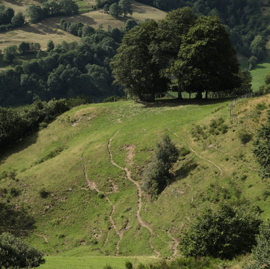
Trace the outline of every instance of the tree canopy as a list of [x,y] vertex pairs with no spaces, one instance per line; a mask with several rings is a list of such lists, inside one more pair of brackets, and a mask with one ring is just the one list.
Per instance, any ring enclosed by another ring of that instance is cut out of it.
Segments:
[[180,99],[183,91],[197,93],[197,97],[201,97],[203,92],[231,91],[241,86],[241,80],[238,74],[239,68],[235,50],[231,45],[229,36],[221,22],[216,16],[203,16],[197,17],[189,7],[169,12],[165,19],[157,23],[151,20],[144,23],[134,28],[126,34],[116,56],[114,58],[111,63],[112,72],[115,78],[115,83],[125,87],[129,94],[141,97],[144,94],[153,94],[167,91],[169,86],[178,89]]
[[180,248],[185,257],[209,256],[217,258],[218,257],[224,259],[231,259],[240,254],[244,254],[248,252],[251,252],[252,246],[256,244],[256,236],[259,232],[259,227],[262,222],[260,219],[256,210],[251,210],[247,208],[240,208],[236,209],[229,205],[224,204],[219,207],[218,212],[215,212],[211,209],[207,209],[199,216],[197,218],[183,234],[180,241]]
[[149,21],[142,23],[140,27],[137,26],[130,30],[124,37],[116,55],[111,62],[112,73],[115,78],[115,83],[125,87],[131,96],[137,96],[141,99],[145,99],[144,95],[148,95],[152,97],[156,92],[163,92],[167,88],[168,78],[160,76],[161,66],[153,62],[151,54],[149,52],[149,47],[152,41],[154,40],[157,27],[157,23],[153,20],[149,20]]

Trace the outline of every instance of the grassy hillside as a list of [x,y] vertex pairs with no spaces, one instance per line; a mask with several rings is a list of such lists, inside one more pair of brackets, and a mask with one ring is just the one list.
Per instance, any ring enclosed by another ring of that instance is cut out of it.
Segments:
[[[62,41],[70,42],[75,41],[79,42],[80,38],[61,30],[59,25],[62,18],[72,23],[75,22],[81,22],[89,25],[96,29],[97,29],[101,23],[106,31],[109,24],[112,28],[116,27],[120,28],[125,26],[125,22],[131,18],[137,21],[144,20],[148,18],[158,20],[163,19],[166,15],[166,13],[155,8],[135,2],[132,3],[133,10],[133,16],[119,17],[119,19],[114,19],[111,15],[95,11],[88,12],[71,17],[61,17],[61,16],[45,19],[41,22],[34,24],[24,26],[6,33],[0,33],[0,49],[12,45],[18,45],[22,42],[37,42],[41,44],[41,49],[45,50],[49,40],[53,40],[54,44],[61,44]],[[23,1],[19,2],[1,1],[4,5],[12,7],[16,12],[21,11],[25,13],[28,4],[33,3],[38,4],[35,2]],[[86,1],[90,6],[92,2]]]
[[[268,183],[261,180],[257,172],[258,167],[251,152],[252,141],[243,145],[238,137],[242,128],[254,134],[260,122],[265,120],[266,110],[259,110],[257,104],[270,104],[270,95],[261,97],[239,101],[234,109],[239,122],[231,121],[228,109],[231,101],[222,100],[205,103],[177,103],[168,100],[146,105],[130,101],[80,106],[60,116],[46,128],[33,135],[13,148],[0,155],[1,194],[4,201],[14,205],[13,212],[30,215],[35,221],[28,223],[17,223],[16,229],[28,234],[28,240],[35,246],[49,254],[56,254],[72,256],[101,255],[175,257],[180,255],[177,248],[182,232],[205,207],[215,207],[219,202],[226,201],[236,205],[247,204],[259,206],[263,210],[262,218],[270,218]],[[183,154],[173,168],[175,180],[154,202],[146,193],[141,192],[143,170],[150,160],[156,143],[164,133],[169,134]],[[217,127],[212,127],[215,120]]]

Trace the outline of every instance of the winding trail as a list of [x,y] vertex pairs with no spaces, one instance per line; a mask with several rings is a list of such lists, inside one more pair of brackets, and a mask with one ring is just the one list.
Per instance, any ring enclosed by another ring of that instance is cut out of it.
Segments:
[[174,241],[174,244],[172,248],[173,248],[174,252],[172,255],[172,256],[176,256],[178,252],[177,248],[180,242],[179,240],[173,237],[169,231],[167,231],[168,236]]
[[[210,160],[207,159],[201,156],[193,149],[191,147],[187,141],[183,139],[182,138],[183,142],[184,140],[185,142],[191,151],[200,158],[210,163],[216,167],[219,171],[219,175],[218,177],[222,175],[223,173],[221,168],[216,164]],[[217,178],[215,186],[215,196],[217,193],[217,182],[218,178]],[[179,138],[179,137],[174,131],[173,133],[174,135]],[[213,208],[213,201],[211,204],[211,208]]]
[[[210,160],[207,159],[201,156],[193,149],[191,147],[187,141],[185,140],[184,140],[187,145],[191,151],[195,154],[200,158],[210,163],[216,167],[219,171],[220,173],[220,177],[223,173],[222,172],[222,169],[216,164]],[[179,138],[179,137],[174,131],[173,133],[174,135]]]
[[136,185],[137,189],[138,199],[138,209],[136,213],[137,219],[141,226],[146,228],[149,230],[150,234],[149,242],[150,246],[155,253],[156,253],[157,257],[160,257],[161,253],[156,250],[152,244],[153,232],[153,231],[146,222],[143,221],[140,213],[142,206],[142,193],[141,188],[138,182],[132,179],[131,175],[131,171],[129,171],[126,167],[124,168],[120,166],[113,161],[113,157],[112,153],[110,149],[112,140],[119,132],[118,130],[110,140],[109,139],[108,146],[108,151],[110,156],[110,160],[112,164],[122,170],[126,172],[127,177],[132,183]]
[[[112,226],[116,232],[119,237],[119,241],[117,243],[116,250],[117,250],[115,255],[117,256],[119,253],[119,245],[121,240],[122,240],[125,230],[119,231],[117,229],[114,221],[113,220],[112,215],[114,214],[115,210],[115,205],[112,204],[112,203],[106,194],[103,193],[103,194],[105,198],[112,207],[112,210],[109,217],[111,222]],[[94,190],[99,193],[102,193],[98,188],[95,182],[91,182],[88,178],[87,171],[86,172],[86,167],[84,164],[84,173],[87,185],[91,190]],[[109,235],[109,234],[111,230],[109,230],[107,236],[107,237],[103,246],[104,247],[108,241]]]

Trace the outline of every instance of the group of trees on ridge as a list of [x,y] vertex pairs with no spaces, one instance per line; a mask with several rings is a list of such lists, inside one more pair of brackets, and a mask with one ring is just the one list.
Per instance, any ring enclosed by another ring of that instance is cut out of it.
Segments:
[[223,1],[217,0],[209,0],[205,1],[201,0],[138,0],[139,2],[156,7],[162,10],[168,11],[188,6],[198,15],[216,15],[226,27],[227,31],[230,33],[230,37],[232,44],[236,49],[238,53],[241,53],[249,58],[252,56],[254,58],[250,59],[251,67],[259,61],[266,57],[266,51],[265,49],[266,39],[269,34],[269,30],[267,27],[269,20],[269,16],[262,16],[260,8],[264,4],[263,1],[251,0],[227,0]]
[[175,10],[168,13],[165,19],[156,22],[152,20],[147,21],[139,26],[133,28],[126,33],[118,50],[111,62],[112,73],[115,79],[115,83],[122,86],[127,90],[129,94],[137,96],[141,99],[145,99],[145,95],[149,96],[153,99],[155,93],[160,93],[166,91],[170,88],[178,91],[178,98],[181,99],[181,92],[197,92],[197,98],[201,98],[204,91],[207,99],[207,92],[233,92],[236,88],[240,88],[246,78],[240,71],[235,49],[231,46],[229,35],[217,17],[213,16],[202,16],[198,17],[190,8],[186,7],[181,9]]

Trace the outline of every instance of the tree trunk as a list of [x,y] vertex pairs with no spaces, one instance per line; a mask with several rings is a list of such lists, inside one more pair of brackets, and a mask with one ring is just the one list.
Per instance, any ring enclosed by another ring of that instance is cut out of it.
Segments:
[[182,100],[183,99],[181,90],[182,89],[178,88],[178,100]]
[[206,91],[205,94],[205,98],[207,101],[208,97],[208,91]]
[[198,93],[197,91],[196,98],[196,99],[201,100],[202,98],[202,92],[200,90]]

